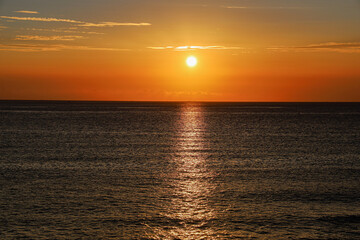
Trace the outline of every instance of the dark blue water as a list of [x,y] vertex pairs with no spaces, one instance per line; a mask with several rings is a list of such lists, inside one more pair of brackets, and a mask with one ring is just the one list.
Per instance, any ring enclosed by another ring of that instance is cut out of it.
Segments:
[[1,101],[0,106],[0,238],[63,239],[240,239],[360,239],[360,103],[157,103]]

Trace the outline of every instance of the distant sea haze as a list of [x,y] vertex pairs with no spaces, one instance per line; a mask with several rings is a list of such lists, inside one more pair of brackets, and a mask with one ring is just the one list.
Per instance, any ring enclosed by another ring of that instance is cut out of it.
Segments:
[[360,239],[360,103],[178,103],[15,101],[0,101],[1,120],[0,187],[0,239],[11,239],[223,239]]

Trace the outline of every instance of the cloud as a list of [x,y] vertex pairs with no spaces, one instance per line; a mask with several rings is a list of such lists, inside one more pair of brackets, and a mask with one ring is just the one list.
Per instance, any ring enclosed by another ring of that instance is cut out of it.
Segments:
[[360,42],[326,42],[328,43],[312,44],[304,46],[300,46],[280,47],[274,47],[268,48],[268,50],[277,51],[321,51],[351,53],[360,53]]
[[87,34],[92,34],[101,35],[105,33],[90,31],[79,31],[75,30],[61,29],[47,29],[31,28],[27,28],[24,30],[33,31],[49,32],[66,33],[70,33]]
[[149,26],[153,24],[149,23],[143,23],[123,22],[108,22],[92,23],[69,19],[52,18],[32,17],[24,17],[4,16],[0,16],[0,18],[13,20],[28,21],[52,22],[62,22],[80,24],[77,26],[86,27],[104,27],[125,26]]
[[37,11],[32,11],[22,10],[20,11],[13,11],[17,13],[34,14],[39,14],[39,12]]
[[167,46],[163,47],[148,47],[148,49],[159,50],[171,50],[180,51],[199,50],[242,50],[246,48],[239,47],[235,47],[217,46],[179,46],[175,47],[171,46]]
[[281,6],[267,6],[261,7],[245,6],[221,6],[222,8],[233,9],[275,9],[273,10],[280,9],[306,9],[303,7],[297,7]]
[[222,6],[222,8],[233,9],[248,9],[252,7],[240,6]]
[[29,41],[27,40],[44,41],[72,41],[78,39],[85,38],[82,36],[49,36],[25,35],[17,35],[15,39],[16,40],[22,40]]
[[128,51],[128,49],[105,48],[97,47],[84,46],[66,45],[58,44],[60,45],[29,44],[0,44],[0,51],[7,51],[28,52],[37,52],[54,51],[71,50],[75,50],[102,51]]
[[0,26],[0,30],[8,28],[5,26]]
[[300,48],[311,49],[348,49],[348,48],[355,49],[353,48],[359,49],[360,47],[360,42],[341,42],[343,43],[335,42],[326,42],[328,43],[314,44],[302,47],[298,47]]
[[7,19],[15,20],[28,21],[33,21],[50,22],[60,22],[77,23],[82,23],[84,22],[68,19],[50,18],[32,17],[22,17],[4,16],[0,16],[0,18]]
[[149,26],[152,24],[148,23],[129,23],[111,22],[102,22],[98,23],[84,23],[79,25],[79,26],[88,27],[106,27],[123,26]]

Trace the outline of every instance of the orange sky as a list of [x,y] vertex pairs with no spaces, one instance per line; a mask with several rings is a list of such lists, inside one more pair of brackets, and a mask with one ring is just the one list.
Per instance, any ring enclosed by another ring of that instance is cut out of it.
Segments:
[[[36,0],[32,4],[24,0],[0,1],[0,99],[102,100],[139,101],[360,101],[360,1],[302,1],[298,0],[290,1],[273,0],[267,1],[175,1],[170,3],[163,0],[150,1],[80,0],[76,1],[64,0]],[[192,69],[185,65],[185,60],[190,55],[198,57],[198,65]]]

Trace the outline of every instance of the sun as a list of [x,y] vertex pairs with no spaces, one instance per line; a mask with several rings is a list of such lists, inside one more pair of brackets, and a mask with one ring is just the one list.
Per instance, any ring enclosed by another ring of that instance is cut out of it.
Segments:
[[195,67],[197,64],[197,58],[193,56],[189,56],[186,60],[186,64],[190,67]]

